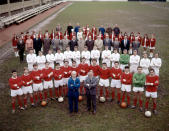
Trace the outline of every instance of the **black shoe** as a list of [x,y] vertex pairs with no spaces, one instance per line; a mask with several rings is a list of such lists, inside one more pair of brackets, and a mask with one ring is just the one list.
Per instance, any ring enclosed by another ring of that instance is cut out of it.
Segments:
[[127,105],[127,108],[131,108],[131,106],[129,105]]
[[153,112],[156,116],[158,114],[157,110],[153,110]]
[[137,107],[133,105],[132,104],[131,109],[135,109]]
[[32,107],[36,107],[36,104],[32,103],[31,106]]
[[56,99],[52,97],[51,99],[50,97],[50,100],[54,100]]
[[94,110],[93,113],[94,116],[96,114],[96,110]]
[[120,105],[120,101],[117,101],[117,104]]
[[141,112],[143,112],[143,107],[140,107],[139,110]]

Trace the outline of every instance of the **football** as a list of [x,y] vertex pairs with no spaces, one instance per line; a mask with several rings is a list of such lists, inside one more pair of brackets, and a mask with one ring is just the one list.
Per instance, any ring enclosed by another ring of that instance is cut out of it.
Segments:
[[100,102],[104,103],[105,101],[105,97],[100,97]]
[[43,100],[41,103],[41,107],[42,105],[43,107],[47,105],[47,102]]
[[151,117],[151,111],[146,111],[145,113],[145,117],[149,117],[147,118]]
[[127,106],[126,102],[122,102],[121,104],[121,108],[126,108]]
[[58,100],[59,104],[60,103],[64,101],[64,98],[63,97],[59,97]]

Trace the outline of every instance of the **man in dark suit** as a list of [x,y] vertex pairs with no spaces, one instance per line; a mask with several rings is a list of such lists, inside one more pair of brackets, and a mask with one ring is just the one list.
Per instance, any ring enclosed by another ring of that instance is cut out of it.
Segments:
[[121,43],[121,50],[123,54],[123,50],[126,49],[127,49],[128,52],[130,46],[130,42],[127,38],[127,36],[125,36]]
[[109,38],[109,35],[107,33],[106,36],[104,40],[103,41],[104,48],[106,46],[108,46],[108,49],[111,50],[112,42]]
[[91,105],[92,103],[93,113],[94,114],[96,114],[96,89],[98,82],[98,80],[95,76],[94,78],[93,72],[91,69],[88,74],[88,76],[84,82],[84,86],[86,89],[87,103],[87,111],[90,111],[91,109]]
[[86,46],[88,47],[88,51],[89,51],[93,50],[94,44],[94,39],[93,41],[90,35],[88,40],[86,40]]
[[17,48],[19,52],[20,62],[23,62],[24,58],[25,45],[24,41],[21,37],[20,35],[17,45]]
[[38,55],[38,52],[41,51],[42,45],[42,41],[38,36],[38,34],[36,34],[36,38],[33,39],[33,47],[35,51],[36,55]]
[[69,25],[67,27],[67,31],[70,37],[70,35],[72,31],[73,27],[70,22]]
[[74,47],[79,45],[78,44],[78,43],[76,39],[76,36],[73,36],[72,40],[69,42],[70,50],[73,51],[74,51]]

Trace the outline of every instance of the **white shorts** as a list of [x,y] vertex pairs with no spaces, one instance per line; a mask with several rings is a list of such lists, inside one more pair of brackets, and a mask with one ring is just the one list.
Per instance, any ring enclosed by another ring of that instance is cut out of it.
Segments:
[[149,47],[149,49],[155,50],[155,47]]
[[149,72],[148,68],[143,68],[142,71],[146,76],[147,74],[148,76]]
[[50,66],[53,70],[54,68],[54,62],[50,62],[49,64],[49,68]]
[[11,88],[11,97],[19,96],[23,95],[23,92],[21,88],[20,88],[16,90],[12,90]]
[[110,68],[110,60],[108,59],[104,59],[103,58],[102,63],[106,63],[108,68],[109,66]]
[[28,70],[31,71],[33,70],[33,64],[28,64]]
[[124,67],[129,65],[127,64],[120,64],[121,71],[122,70],[123,70],[126,68]]
[[134,64],[130,64],[130,72],[133,73],[137,73],[137,71],[138,65]]
[[53,88],[53,81],[52,80],[50,81],[44,81],[44,89]]
[[58,86],[63,86],[64,82],[63,84],[63,79],[59,80],[54,80],[55,89],[56,88],[60,87]]
[[102,86],[109,87],[109,79],[101,79],[100,77],[99,85]]
[[122,84],[121,90],[123,91],[130,92],[131,92],[131,85],[128,85]]
[[144,91],[144,87],[133,87],[133,92],[143,92]]
[[84,82],[87,76],[88,75],[84,76],[80,76],[79,79],[80,77],[80,82]]
[[26,94],[31,93],[29,94],[33,93],[33,91],[32,86],[25,86],[27,87],[24,86],[21,88],[23,92],[23,94]]
[[87,64],[90,66],[90,60],[88,59],[86,59],[85,62]]
[[34,82],[33,87],[33,91],[37,92],[38,91],[42,91],[43,89],[43,84],[42,83],[36,84]]
[[146,91],[145,93],[146,97],[157,98],[157,92],[150,92]]
[[152,67],[154,70],[156,75],[159,76],[159,69],[160,68]]
[[121,81],[120,80],[112,79],[111,83],[111,87],[114,88],[114,87],[117,88],[121,88]]
[[68,85],[68,79],[70,78],[63,78],[63,85]]
[[45,68],[45,64],[38,64],[38,69],[41,70]]

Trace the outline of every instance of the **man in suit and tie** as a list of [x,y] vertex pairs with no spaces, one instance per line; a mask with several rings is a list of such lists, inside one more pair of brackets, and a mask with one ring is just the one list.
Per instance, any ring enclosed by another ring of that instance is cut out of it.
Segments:
[[123,50],[126,49],[127,49],[128,52],[130,46],[130,42],[127,38],[127,35],[125,35],[125,36],[121,43],[121,50],[123,54]]
[[33,46],[36,54],[37,56],[40,50],[41,52],[42,45],[42,41],[39,37],[37,33],[36,35],[36,38],[33,39]]
[[109,38],[109,35],[106,33],[105,39],[103,41],[104,48],[106,46],[108,46],[108,49],[111,50],[112,42]]
[[87,103],[87,111],[90,111],[91,109],[91,105],[92,103],[93,113],[94,114],[96,114],[96,88],[98,83],[98,79],[95,77],[94,76],[93,72],[91,69],[88,74],[88,77],[86,78],[84,82],[84,86],[86,89]]
[[73,36],[72,40],[70,40],[69,44],[71,52],[72,51],[74,51],[74,47],[79,45],[78,44],[78,43],[76,39],[76,36]]

